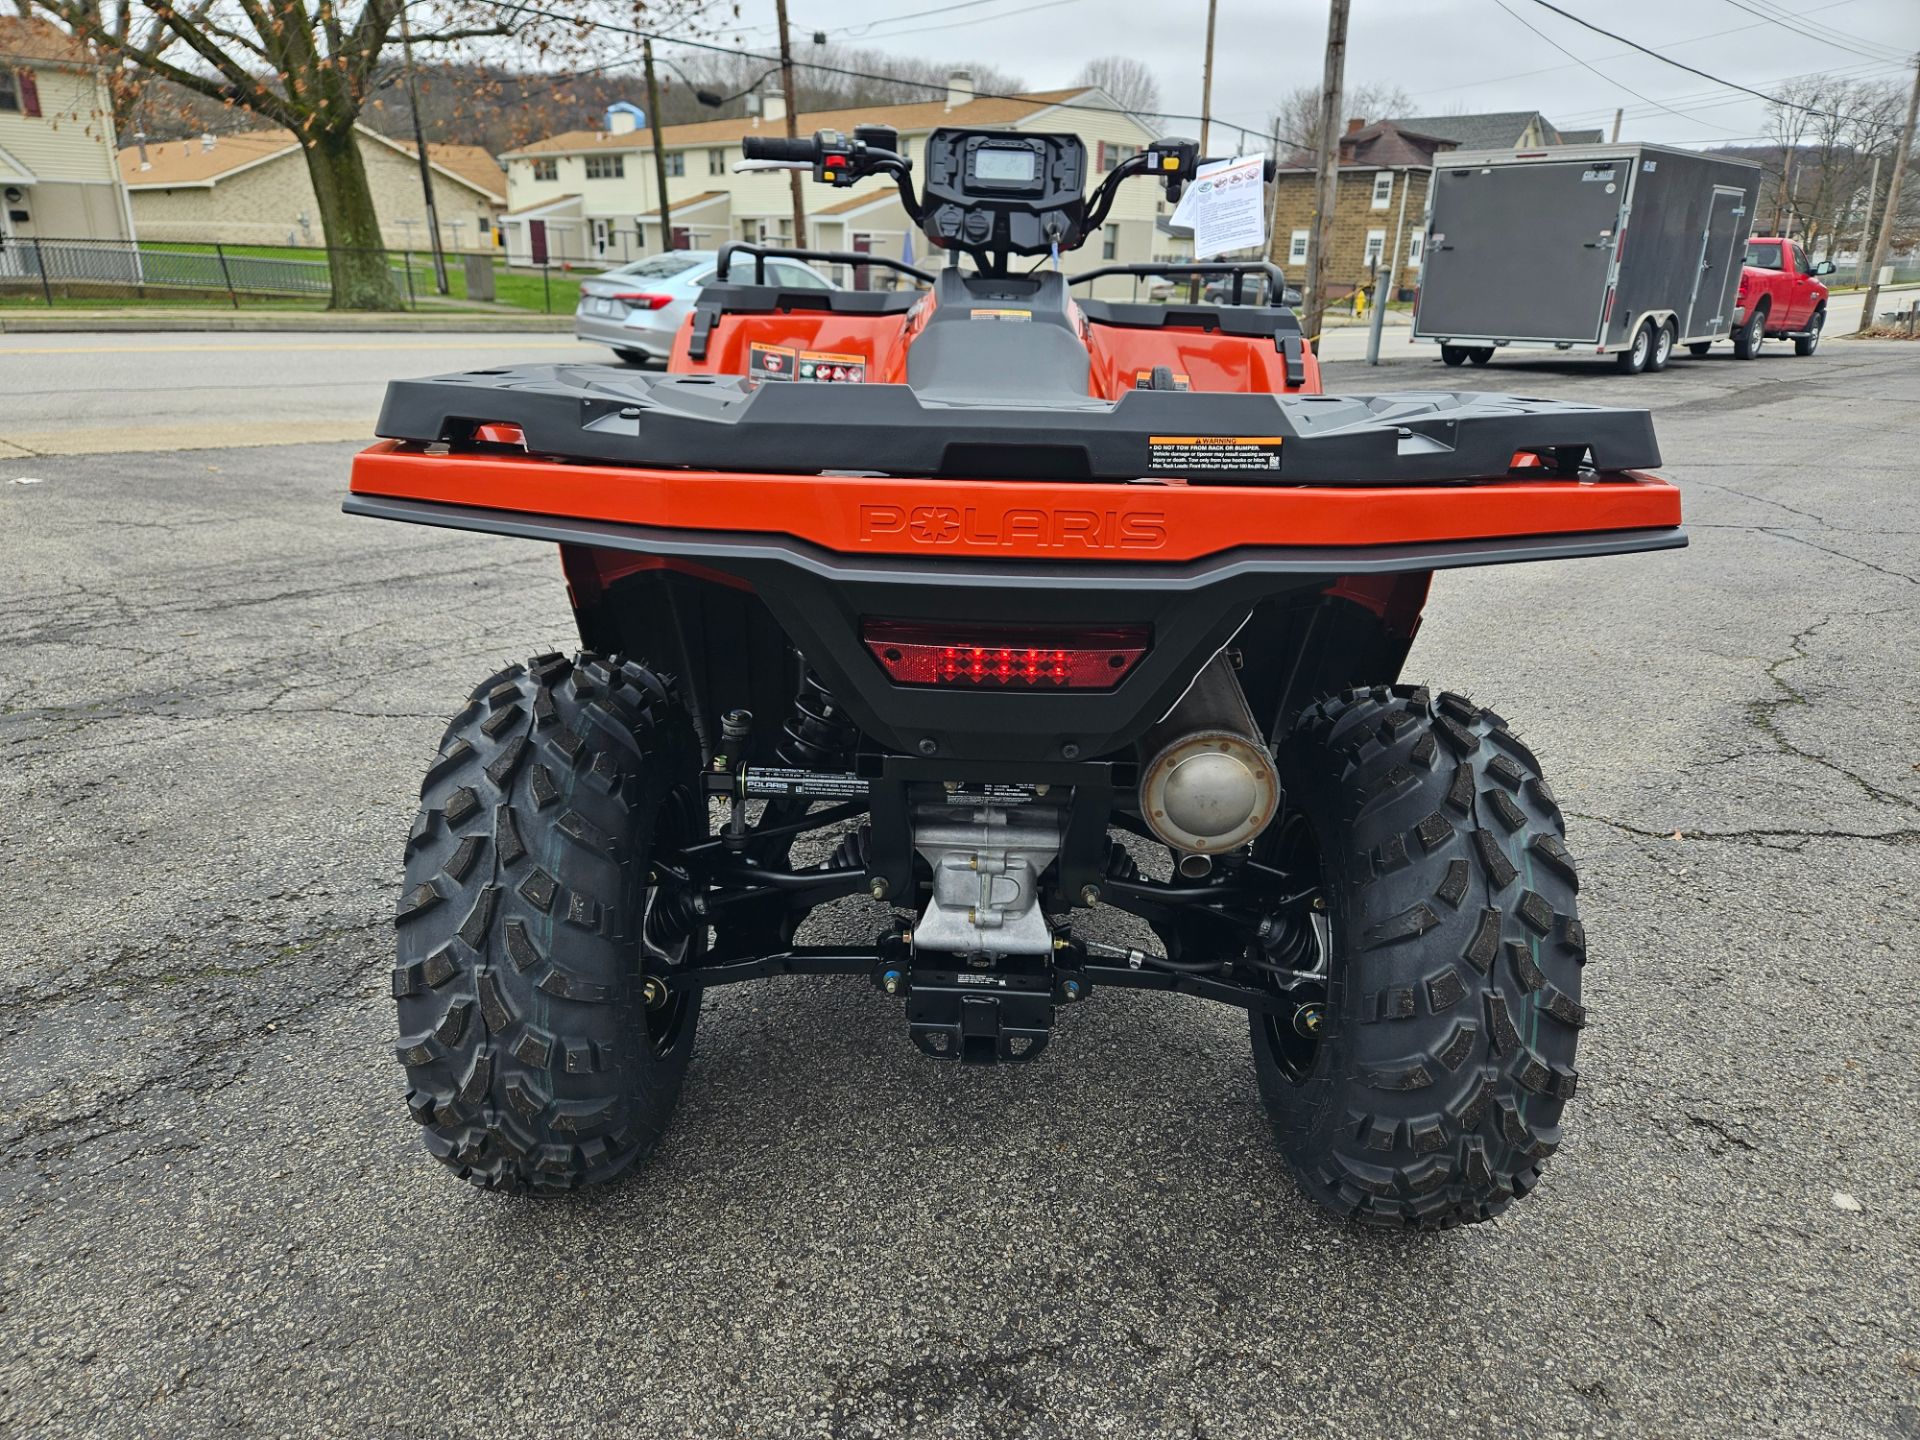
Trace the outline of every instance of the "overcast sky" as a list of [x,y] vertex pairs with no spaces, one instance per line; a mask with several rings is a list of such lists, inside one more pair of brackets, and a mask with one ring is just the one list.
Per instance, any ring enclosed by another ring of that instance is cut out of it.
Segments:
[[[1396,82],[1414,98],[1414,113],[1538,109],[1557,125],[1574,128],[1610,127],[1615,106],[1626,108],[1622,138],[1704,146],[1762,135],[1765,103],[1640,55],[1529,0],[1353,0],[1346,73],[1349,83]],[[789,0],[799,58],[812,31],[824,28],[835,41],[946,60],[978,59],[1001,65],[1040,89],[1068,84],[1083,61],[1109,52],[1136,55],[1155,68],[1166,110],[1199,113],[1205,24],[1205,0],[984,0],[939,14],[923,14],[956,0]],[[1824,70],[1862,77],[1901,77],[1899,58],[1920,49],[1920,0],[1555,0],[1559,7],[1725,79],[1766,92],[1786,78]],[[1320,79],[1328,7],[1324,0],[1220,0],[1213,113],[1217,124],[1262,130],[1276,93]],[[754,49],[773,43],[773,0],[740,0],[739,44]],[[1795,33],[1771,16],[1819,33],[1831,44]],[[1604,79],[1555,48],[1556,44],[1604,73]]]

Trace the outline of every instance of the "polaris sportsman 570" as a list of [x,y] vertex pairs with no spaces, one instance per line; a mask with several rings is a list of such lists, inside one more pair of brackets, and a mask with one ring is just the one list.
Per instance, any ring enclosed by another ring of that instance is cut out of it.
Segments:
[[[1088,188],[1087,152],[1074,136],[950,128],[928,138],[919,187],[890,130],[745,141],[746,157],[804,167],[833,187],[884,175],[946,265],[934,273],[881,257],[729,245],[677,339],[667,374],[573,363],[505,368],[392,384],[373,445],[353,465],[351,514],[556,542],[584,650],[537,656],[480,682],[428,768],[406,853],[394,982],[410,1108],[434,1154],[477,1185],[550,1193],[612,1178],[650,1151],[676,1103],[706,988],[784,974],[860,976],[899,1003],[910,1040],[931,1057],[968,1062],[1034,1059],[1061,1009],[1121,987],[1180,992],[1246,1011],[1259,1087],[1284,1157],[1315,1200],[1366,1223],[1424,1228],[1486,1219],[1535,1186],[1574,1088],[1584,942],[1562,818],[1534,755],[1480,703],[1398,681],[1435,569],[1654,550],[1684,544],[1676,488],[1642,472],[1659,461],[1646,412],[1486,395],[1321,395],[1316,358],[1290,309],[1240,295],[1284,296],[1284,277],[1267,264],[1181,264],[1170,304],[1077,299],[1075,284],[1168,268],[1112,265],[1065,277],[1057,257],[1096,234],[1128,177],[1157,177],[1175,200],[1204,164],[1191,141],[1161,141]],[[866,945],[795,944],[810,909],[856,893],[896,907],[891,923]],[[774,257],[893,271],[900,289],[789,289],[766,281]],[[1145,921],[1152,947],[1103,943],[1083,932],[1105,906]],[[797,837],[841,828],[828,859],[794,860]],[[1223,279],[1229,304],[1182,300]]]

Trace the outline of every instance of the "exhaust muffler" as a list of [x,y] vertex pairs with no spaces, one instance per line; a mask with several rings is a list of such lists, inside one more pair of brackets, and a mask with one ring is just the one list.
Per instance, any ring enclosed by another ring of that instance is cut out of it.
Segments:
[[1212,658],[1177,704],[1139,743],[1145,760],[1138,794],[1142,813],[1153,834],[1177,853],[1184,874],[1206,874],[1211,857],[1242,846],[1258,836],[1276,815],[1281,795],[1279,775],[1225,651]]

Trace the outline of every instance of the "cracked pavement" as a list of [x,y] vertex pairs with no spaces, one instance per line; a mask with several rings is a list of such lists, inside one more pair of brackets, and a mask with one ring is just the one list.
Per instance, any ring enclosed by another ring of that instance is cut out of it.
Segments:
[[[341,517],[349,444],[0,461],[0,1321],[0,1433],[44,1436],[605,1434],[663,1436],[1803,1435],[1920,1438],[1920,1126],[1920,693],[1911,676],[1920,641],[1920,349],[1835,341],[1814,358],[1709,359],[1633,380],[1586,361],[1329,365],[1329,389],[1473,387],[1651,406],[1695,543],[1687,552],[1442,574],[1407,672],[1495,706],[1538,748],[1570,818],[1590,942],[1580,1092],[1541,1190],[1493,1224],[1422,1238],[1379,1237],[1327,1220],[1293,1190],[1262,1129],[1243,1019],[1195,1000],[1112,993],[1073,1013],[1036,1066],[964,1072],[920,1059],[893,1004],[856,982],[784,980],[712,994],[676,1126],[649,1169],[609,1190],[551,1203],[471,1192],[427,1159],[401,1103],[388,990],[391,915],[418,776],[447,716],[489,670],[571,639],[558,563],[545,547]],[[376,386],[364,354],[309,349],[256,364],[308,368],[322,387]],[[824,911],[806,939],[862,938],[876,911],[861,900]],[[49,391],[47,376],[0,354],[0,394]],[[131,385],[134,372],[100,359],[72,384]],[[246,377],[181,405],[244,406]],[[424,351],[383,361],[391,373],[442,368]]]

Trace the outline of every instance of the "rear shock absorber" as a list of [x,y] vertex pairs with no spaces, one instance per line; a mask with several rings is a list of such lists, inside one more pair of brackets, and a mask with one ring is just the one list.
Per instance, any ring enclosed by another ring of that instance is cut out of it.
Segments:
[[[851,770],[859,737],[858,727],[845,715],[833,694],[803,660],[801,678],[780,738],[775,747],[775,757],[780,764],[795,769],[830,772]],[[770,829],[799,820],[806,812],[810,802],[803,798],[769,799],[759,824]],[[791,840],[762,841],[754,856],[763,864],[785,857]]]
[[822,771],[845,770],[851,768],[859,736],[858,728],[845,716],[834,696],[810,668],[803,665],[802,676],[775,754],[781,764],[792,768]]

